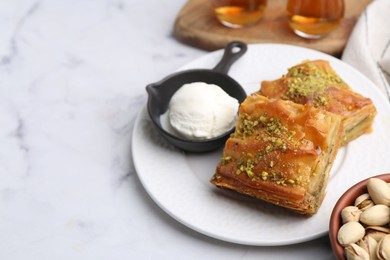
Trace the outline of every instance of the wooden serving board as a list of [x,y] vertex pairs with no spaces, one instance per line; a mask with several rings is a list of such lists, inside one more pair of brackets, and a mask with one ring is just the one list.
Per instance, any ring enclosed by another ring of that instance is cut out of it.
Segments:
[[295,35],[288,25],[285,11],[287,2],[286,0],[269,0],[266,9],[262,18],[259,22],[249,27],[234,29],[228,28],[220,24],[213,12],[210,0],[189,0],[177,16],[174,26],[174,34],[177,39],[187,44],[210,51],[222,48],[229,42],[235,40],[239,40],[248,43],[278,43],[291,44],[314,49],[336,56],[340,56],[346,44],[348,38],[357,20],[364,9],[373,0],[345,0],[345,16],[340,25],[340,27],[322,39],[316,40],[308,40]]

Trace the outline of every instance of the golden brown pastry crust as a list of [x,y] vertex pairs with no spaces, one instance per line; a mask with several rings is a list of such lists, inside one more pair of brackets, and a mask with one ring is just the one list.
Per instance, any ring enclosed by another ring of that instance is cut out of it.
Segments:
[[271,81],[262,81],[261,86],[260,93],[270,98],[280,98],[286,100],[290,100],[300,104],[308,104],[342,116],[344,132],[342,141],[343,145],[358,137],[363,134],[370,132],[373,121],[376,114],[376,110],[371,100],[353,91],[335,72],[330,65],[328,61],[320,60],[307,61],[292,67],[288,69],[288,73],[277,80]]
[[259,94],[252,94],[241,105],[235,131],[226,142],[222,158],[211,181],[215,185],[221,188],[226,188],[264,200],[293,210],[300,213],[310,215],[316,213],[324,197],[329,172],[339,147],[342,129],[340,116],[313,107],[279,99],[271,100]]

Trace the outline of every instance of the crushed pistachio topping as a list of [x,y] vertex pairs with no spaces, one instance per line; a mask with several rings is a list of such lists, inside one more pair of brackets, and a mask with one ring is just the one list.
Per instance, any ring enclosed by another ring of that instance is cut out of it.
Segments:
[[[288,147],[294,151],[297,146],[302,144],[302,140],[295,139],[296,131],[288,129],[282,122],[280,118],[270,116],[266,113],[259,115],[253,115],[241,114],[239,118],[240,121],[234,135],[237,138],[245,139],[251,136],[257,140],[261,141],[265,144],[258,150],[256,154],[244,153],[240,156],[240,159],[236,159],[237,168],[235,173],[239,175],[243,174],[253,181],[257,180],[268,181],[275,183],[282,186],[293,185],[302,185],[302,177],[293,179],[289,176],[288,172],[284,172],[283,168],[288,169],[294,166],[293,163],[287,163],[279,164],[274,152],[287,151]],[[231,156],[225,156],[221,158],[221,164],[229,163],[233,160]]]
[[274,180],[276,184],[283,186],[292,185],[301,185],[302,183],[302,177],[300,176],[297,178],[293,179],[289,178],[285,178],[281,176],[277,177],[278,176],[274,176],[273,179]]
[[269,174],[267,173],[269,172],[264,171],[261,173],[261,177],[264,181],[267,180]]
[[269,163],[269,167],[272,168],[273,168],[274,164],[274,161],[272,161]]
[[249,136],[252,135],[255,129],[259,124],[259,121],[257,120],[252,120],[252,119],[249,115],[243,114],[242,116],[241,114],[239,120],[241,120],[241,123],[239,127],[236,132],[241,135],[245,137],[245,136]]
[[281,135],[283,131],[284,132],[287,131],[287,128],[281,124],[280,119],[276,118],[269,118],[264,125],[266,126],[266,131],[271,135]]
[[254,178],[255,174],[254,176],[253,168],[255,167],[255,162],[250,158],[245,161],[247,162],[239,162],[237,171],[236,172],[237,175],[242,174],[240,173],[245,172],[250,179]]
[[214,176],[213,174],[212,180],[220,180],[221,178],[221,176],[216,174]]
[[300,185],[302,182],[302,178],[301,176],[295,179],[287,178],[281,173],[273,172],[269,173],[264,171],[262,173],[262,178],[263,180],[267,180],[267,179],[274,182],[279,185],[283,186],[292,185]]
[[289,69],[287,76],[283,77],[286,79],[288,88],[286,92],[281,98],[293,100],[295,102],[300,103],[304,102],[306,98],[312,99],[315,106],[325,106],[329,102],[328,98],[325,94],[325,90],[332,85],[340,85],[343,83],[340,77],[338,77],[335,73],[331,72],[327,72],[317,67],[312,64],[305,64],[299,67],[294,67]]
[[[254,118],[246,114],[242,114],[239,119],[240,123],[235,133],[235,137],[246,137],[252,135],[257,128],[263,128],[267,132],[268,136],[280,136],[288,132],[288,129],[281,123],[279,118],[268,117],[266,113],[258,117]],[[274,138],[272,142],[276,142],[276,145],[281,145],[283,140]]]
[[221,165],[222,164],[226,164],[232,161],[232,157],[230,156],[224,156],[220,158]]
[[300,176],[296,178],[295,182],[299,185],[301,184],[302,180],[302,176]]

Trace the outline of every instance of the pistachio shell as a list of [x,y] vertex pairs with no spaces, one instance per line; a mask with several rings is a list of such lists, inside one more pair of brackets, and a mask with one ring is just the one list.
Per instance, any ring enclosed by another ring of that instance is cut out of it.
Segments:
[[360,216],[362,212],[358,207],[354,206],[346,206],[341,212],[341,214],[342,222],[345,223],[352,221],[359,221]]
[[360,204],[359,204],[358,208],[363,211],[364,211],[370,208],[375,205],[373,201],[370,199],[364,201]]
[[367,193],[365,193],[359,196],[355,199],[354,205],[357,206],[363,201],[369,199],[371,199],[370,195]]
[[374,203],[371,198],[369,194],[368,193],[364,193],[357,198],[356,199],[354,203],[354,205],[363,211],[373,206],[374,204]]
[[366,232],[373,231],[378,231],[382,232],[386,234],[390,234],[390,229],[383,226],[366,226]]
[[386,235],[390,233],[390,230],[386,228],[382,227],[373,226],[370,226],[366,227],[366,236],[369,236],[376,240],[378,242]]
[[378,243],[376,253],[377,258],[381,260],[384,259],[390,259],[390,234],[389,234],[385,236],[384,236],[380,242]]
[[388,206],[390,206],[390,188],[386,182],[380,179],[376,178],[372,178],[368,181],[367,186],[368,194],[369,192],[371,198],[374,202],[376,204],[382,204]]
[[341,227],[338,232],[337,239],[338,237],[338,241],[341,245],[346,246],[349,244],[358,242],[359,240],[363,238],[365,234],[365,230],[363,226],[358,222],[348,222],[341,226]]
[[351,244],[346,247],[345,248],[345,255],[348,260],[370,260],[369,253],[359,246],[355,244]]
[[359,241],[358,245],[366,251],[367,251],[370,257],[370,259],[376,259],[376,250],[378,242],[372,237],[368,235],[363,238],[363,239]]
[[360,216],[360,220],[363,224],[375,226],[381,226],[386,224],[390,222],[390,210],[388,206],[382,205],[375,205],[370,208],[364,211]]

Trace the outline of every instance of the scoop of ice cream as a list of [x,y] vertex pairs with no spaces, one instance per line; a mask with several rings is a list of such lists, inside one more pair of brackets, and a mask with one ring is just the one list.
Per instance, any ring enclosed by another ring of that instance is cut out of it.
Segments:
[[182,86],[173,96],[169,105],[169,121],[174,130],[182,137],[193,140],[201,140],[208,139],[222,135],[234,127],[237,115],[239,105],[238,101],[230,96],[218,86],[213,84],[209,84],[202,82],[194,82]]

